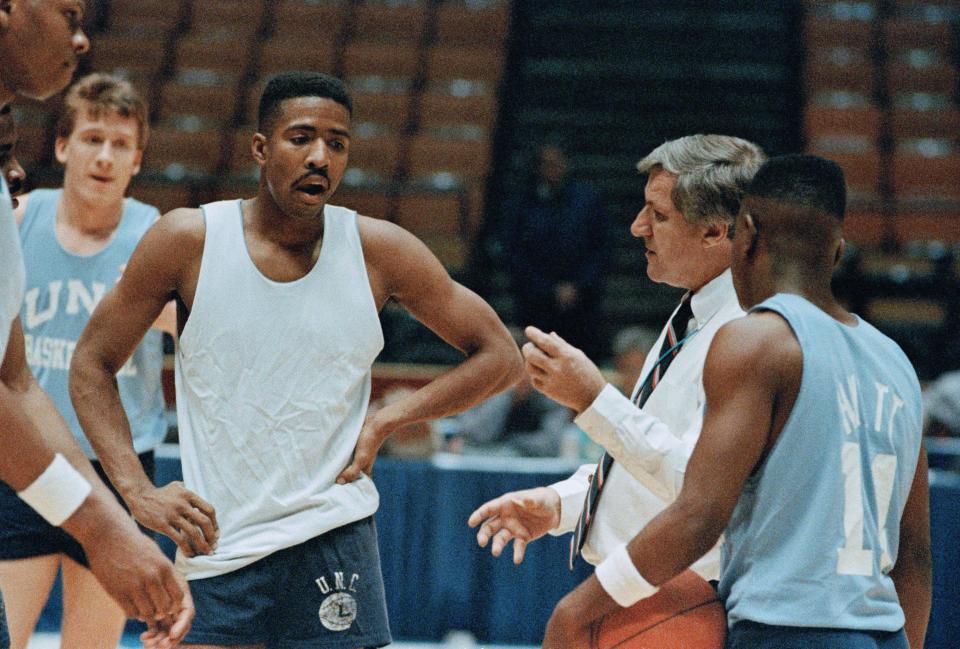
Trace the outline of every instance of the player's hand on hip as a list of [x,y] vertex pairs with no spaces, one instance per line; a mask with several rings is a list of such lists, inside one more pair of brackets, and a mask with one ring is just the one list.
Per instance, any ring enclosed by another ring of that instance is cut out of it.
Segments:
[[527,371],[535,388],[553,400],[572,409],[578,413],[588,408],[607,383],[596,366],[582,351],[568,343],[554,332],[548,334],[533,326],[528,326],[524,331],[529,340],[522,348]]
[[498,558],[508,543],[513,540],[514,564],[520,564],[523,560],[527,544],[543,536],[558,525],[560,520],[560,496],[554,489],[546,487],[510,492],[483,504],[471,514],[467,522],[470,527],[479,527],[477,534],[478,545],[485,548],[492,538],[491,554]]
[[375,413],[368,414],[359,436],[350,462],[346,468],[340,473],[336,479],[337,484],[345,484],[359,479],[362,474],[372,476],[373,465],[380,448],[388,436],[389,431],[384,430],[377,415],[384,410],[380,410]]
[[178,630],[184,626],[188,627],[193,616],[193,606],[186,583],[153,540],[142,534],[129,518],[122,518],[113,525],[105,526],[98,537],[84,545],[90,569],[107,592],[121,607],[127,616],[149,622],[165,620],[176,620],[180,622]]
[[128,503],[135,519],[143,525],[167,536],[172,539],[186,556],[191,557],[201,554],[208,555],[214,553],[219,533],[214,507],[195,493],[185,488],[182,482],[175,481],[159,488],[155,488],[142,492]]

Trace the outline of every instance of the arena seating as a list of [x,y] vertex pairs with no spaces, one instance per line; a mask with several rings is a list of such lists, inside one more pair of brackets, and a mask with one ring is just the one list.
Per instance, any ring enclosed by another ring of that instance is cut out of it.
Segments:
[[[157,201],[162,211],[237,191],[252,194],[256,170],[248,152],[260,93],[268,76],[289,69],[312,69],[340,75],[351,89],[355,103],[351,166],[339,196],[342,203],[415,228],[430,226],[422,234],[454,271],[463,267],[482,209],[510,16],[507,0],[467,1],[307,0],[104,0],[89,3],[87,24],[94,46],[81,71],[104,70],[127,77],[151,102],[154,133],[142,173],[133,186],[133,194]],[[36,184],[56,184],[59,176],[47,150],[52,141],[52,108],[28,106],[20,108],[24,143],[20,152]],[[429,214],[412,214],[417,209],[439,210]]]
[[863,248],[856,271],[839,277],[840,290],[851,297],[851,303],[904,346],[923,378],[930,378],[959,360],[939,351],[956,331],[958,276],[951,265],[960,236],[960,170],[958,82],[956,7],[933,1],[900,0],[892,2],[805,2],[804,28],[806,102],[804,124],[807,150],[838,161],[847,173],[850,198],[845,232],[848,242]]

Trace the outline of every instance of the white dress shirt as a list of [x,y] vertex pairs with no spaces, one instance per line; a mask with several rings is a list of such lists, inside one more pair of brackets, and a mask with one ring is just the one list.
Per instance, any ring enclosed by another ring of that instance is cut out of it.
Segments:
[[[731,273],[728,269],[696,292],[691,298],[692,320],[688,325],[686,342],[641,409],[609,383],[591,405],[574,420],[594,440],[616,459],[607,477],[582,552],[584,559],[595,565],[632,538],[677,496],[682,485],[685,469],[702,427],[706,399],[702,379],[706,356],[714,335],[723,324],[744,315],[734,290]],[[581,512],[590,476],[595,472],[596,464],[583,465],[572,477],[552,485],[561,496],[561,520],[553,534],[559,535],[573,530]],[[720,562],[719,545],[693,565],[693,569],[706,579],[718,579]],[[655,352],[647,356],[635,394],[657,360]],[[659,350],[666,331],[665,326],[653,350]]]

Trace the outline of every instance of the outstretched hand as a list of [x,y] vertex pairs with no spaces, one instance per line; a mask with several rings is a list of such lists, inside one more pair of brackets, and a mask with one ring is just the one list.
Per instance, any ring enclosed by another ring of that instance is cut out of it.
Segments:
[[553,489],[546,487],[510,492],[485,503],[472,513],[468,520],[469,527],[480,527],[477,533],[477,542],[480,547],[486,547],[492,538],[491,554],[498,558],[509,542],[513,540],[514,564],[520,564],[523,560],[527,544],[541,537],[560,523],[560,495]]
[[529,340],[522,349],[527,371],[535,388],[553,400],[580,413],[587,409],[607,384],[602,374],[593,362],[579,349],[571,345],[554,332],[548,334],[533,326],[528,326],[524,331]]

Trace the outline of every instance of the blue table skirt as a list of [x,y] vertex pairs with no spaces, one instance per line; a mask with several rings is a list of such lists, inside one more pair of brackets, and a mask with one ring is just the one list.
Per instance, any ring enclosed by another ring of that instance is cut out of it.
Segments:
[[[545,485],[568,476],[576,467],[563,461],[443,458],[432,461],[378,459],[373,476],[381,495],[381,507],[376,517],[391,626],[395,638],[407,640],[439,640],[451,629],[468,629],[483,643],[538,644],[553,607],[562,596],[591,574],[592,569],[581,561],[573,574],[566,567],[569,537],[546,537],[528,547],[524,564],[514,567],[509,549],[497,560],[475,544],[475,531],[467,527],[466,520],[476,506],[507,491]],[[957,649],[960,628],[960,475],[931,469],[931,519],[934,566],[934,602],[927,649]],[[158,452],[157,479],[159,485],[180,478],[180,466],[174,447]],[[55,593],[42,617],[41,628],[55,628],[60,617],[59,593]],[[174,544],[164,537],[160,543],[172,557]]]

